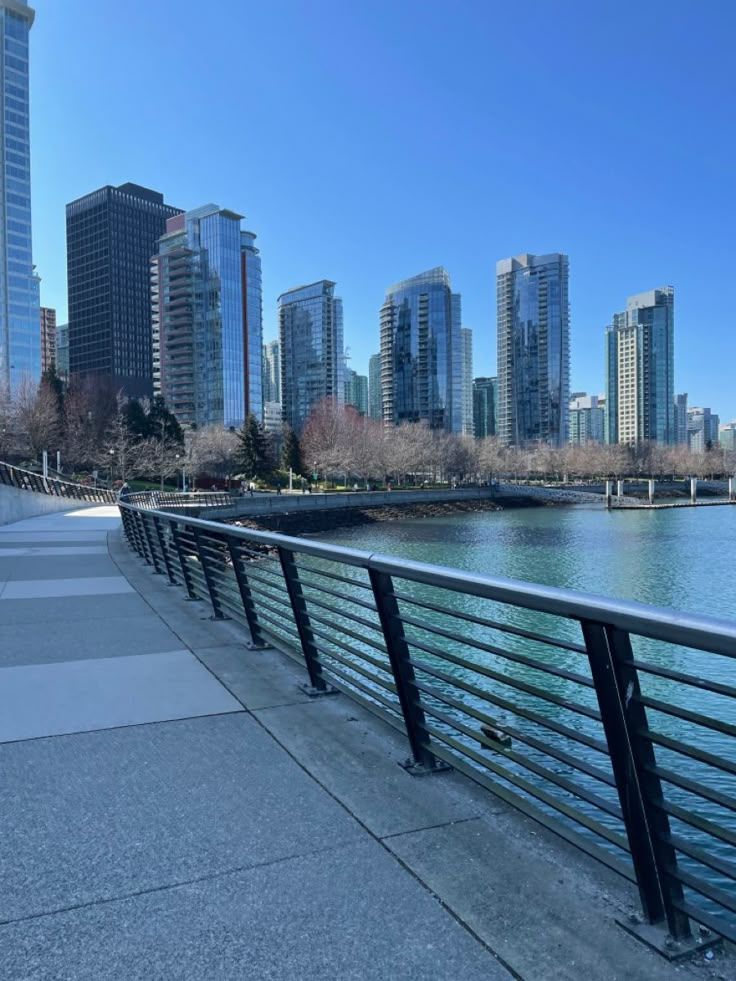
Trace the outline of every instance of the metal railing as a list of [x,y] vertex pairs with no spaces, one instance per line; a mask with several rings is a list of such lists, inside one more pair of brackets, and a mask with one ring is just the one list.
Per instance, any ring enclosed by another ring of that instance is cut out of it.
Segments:
[[305,665],[312,695],[343,691],[407,736],[411,754],[407,769],[426,774],[450,765],[638,886],[645,921],[669,932],[669,947],[693,945],[690,919],[736,942],[736,724],[736,623],[516,581],[480,575],[120,503],[128,544],[158,573],[183,586],[189,599],[209,602],[215,618],[233,618],[249,628],[253,646],[275,646]]
[[148,509],[166,508],[217,507],[232,506],[236,499],[225,491],[194,492],[190,493],[151,491],[144,492],[132,492],[126,499],[129,504]]
[[18,489],[31,491],[48,495],[84,501],[90,503],[115,503],[116,495],[112,490],[75,483],[58,477],[45,477],[40,474],[0,462],[0,484]]

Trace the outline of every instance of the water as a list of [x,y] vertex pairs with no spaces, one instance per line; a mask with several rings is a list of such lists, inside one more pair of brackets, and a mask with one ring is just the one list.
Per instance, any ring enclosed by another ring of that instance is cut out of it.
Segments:
[[[525,580],[736,621],[736,506],[614,512],[581,506],[461,514],[360,526],[317,535],[321,540],[491,575]],[[442,640],[417,626],[408,630],[412,637],[524,684],[542,686],[559,698],[596,709],[595,692],[578,684],[478,650],[456,638],[453,630],[562,669],[589,676],[586,657],[522,640],[425,611],[420,614],[427,625],[451,631]],[[617,803],[614,791],[557,758],[550,761],[545,745],[569,754],[602,772],[611,769],[601,755],[493,703],[489,710],[494,719],[544,743],[536,748],[514,739],[514,750],[581,788],[594,801],[581,803],[558,786],[550,787],[556,798],[570,803],[614,834],[621,832],[621,822],[594,802]],[[489,715],[488,702],[456,686],[470,681],[489,692],[511,697],[512,703],[594,739],[603,738],[600,723],[483,676],[419,649],[419,658],[452,676],[445,680],[429,677],[435,688]],[[634,653],[652,664],[736,687],[736,660],[635,638]],[[733,724],[733,701],[665,678],[641,674],[643,694]],[[648,719],[651,729],[734,761],[734,737],[649,708]],[[656,745],[657,765],[736,798],[735,777],[682,754]],[[579,625],[529,611],[493,605],[492,614],[519,627],[581,643]],[[704,820],[736,830],[733,811],[666,782],[665,799]],[[734,846],[672,817],[671,829],[682,841],[704,848],[726,862],[734,863]],[[734,896],[732,880],[681,854],[679,865]],[[444,594],[439,601],[469,615],[489,616],[489,603],[469,596]],[[437,602],[437,595],[419,584],[402,582],[399,587],[416,599]],[[530,774],[509,756],[498,756],[507,772],[528,779]],[[430,698],[430,704],[477,730],[478,723]],[[716,906],[687,890],[689,900],[714,913]],[[479,748],[471,733],[459,740],[476,753]],[[550,783],[532,774],[532,784],[549,792]]]

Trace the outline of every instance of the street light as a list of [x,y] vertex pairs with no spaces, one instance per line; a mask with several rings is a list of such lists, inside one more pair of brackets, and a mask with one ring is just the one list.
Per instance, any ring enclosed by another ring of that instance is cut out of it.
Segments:
[[109,451],[110,457],[110,471],[109,476],[110,488],[113,489],[113,478],[114,474],[113,467],[115,451],[112,447]]

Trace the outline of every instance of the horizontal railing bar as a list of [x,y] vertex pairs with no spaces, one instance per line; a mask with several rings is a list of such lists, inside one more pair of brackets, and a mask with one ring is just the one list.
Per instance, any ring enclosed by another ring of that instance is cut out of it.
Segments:
[[[538,687],[492,670],[484,666],[481,672],[478,667],[473,665],[473,669],[478,673],[490,678],[505,686],[532,696],[539,699],[595,721],[600,721],[600,714],[597,710],[566,699]],[[410,647],[414,647],[440,659],[447,660],[457,661],[431,645],[421,643],[408,635],[406,639]],[[459,687],[464,687],[465,683],[456,676],[440,674],[435,675]],[[434,674],[435,670],[430,670],[425,662],[418,661],[412,658],[412,664],[418,670],[427,671]],[[473,686],[465,689],[482,698],[488,697],[486,691]],[[471,661],[467,666],[471,667]]]
[[730,810],[736,811],[736,798],[727,795],[715,789],[700,781],[694,781],[682,775],[660,765],[644,767],[646,770],[663,780],[672,784],[696,796],[710,801]]
[[718,719],[705,716],[700,713],[644,695],[640,695],[636,699],[646,707],[722,734],[736,737],[736,725]]
[[386,709],[395,712],[399,717],[400,709],[398,703],[394,704],[381,693],[374,690],[358,679],[352,677],[340,668],[335,665],[325,666],[325,673],[329,675],[331,680],[334,677],[341,679],[343,683],[349,687],[354,686],[360,691],[371,698],[375,700]]
[[736,926],[730,924],[721,918],[713,915],[706,910],[690,903],[673,900],[673,906],[694,921],[704,926],[715,934],[719,935],[736,944]]
[[343,576],[305,564],[300,564],[299,568],[312,574],[325,577],[334,580],[366,590],[371,591],[370,584],[345,576]]
[[[311,582],[300,576],[300,581],[304,590],[313,590],[336,598],[342,602],[354,605],[372,612],[376,612],[375,604],[337,591],[324,586],[318,585]],[[297,564],[297,568],[302,570],[301,566]],[[306,596],[308,602],[310,597]]]
[[649,729],[639,729],[638,734],[656,744],[699,761],[716,769],[736,775],[736,764],[708,752],[689,745],[666,735]]
[[736,688],[722,683],[697,677],[669,668],[647,663],[636,658],[623,663],[641,672],[679,682],[695,688],[731,698],[736,699]]
[[[238,539],[285,549],[292,552],[377,571],[396,577],[546,613],[618,627],[630,633],[736,658],[736,624],[728,621],[686,613],[554,587],[473,573],[334,545],[328,545],[288,536],[228,526],[228,534]],[[152,511],[162,519],[202,530],[216,531],[222,527],[213,522],[164,511]],[[120,501],[120,507],[132,507]]]
[[335,676],[334,672],[329,672],[330,683],[341,692],[354,700],[365,709],[375,715],[402,735],[406,736],[406,729],[401,716],[387,709],[373,701],[375,694],[371,693],[370,697],[365,696],[351,684],[345,683]]
[[624,838],[584,814],[525,778],[484,757],[479,753],[461,743],[453,737],[428,724],[427,728],[433,740],[429,747],[434,752],[434,740],[438,739],[453,748],[456,754],[462,754],[495,773],[499,777],[540,801],[553,810],[624,851],[628,854],[628,844]]
[[373,641],[368,639],[363,635],[345,626],[336,624],[331,620],[316,613],[312,610],[310,613],[310,620],[315,620],[340,632],[340,633],[366,644],[386,655],[387,651],[386,645],[378,641]]
[[441,604],[433,603],[423,600],[394,588],[393,593],[396,599],[426,609],[505,633],[584,655],[588,653],[583,645],[564,640],[553,638],[509,624],[504,624],[492,619],[471,614],[461,610],[454,610]]
[[668,874],[689,888],[699,893],[730,912],[736,913],[736,897],[730,894],[724,890],[697,877],[679,866],[677,870],[668,869]]
[[380,634],[382,630],[379,622],[373,623],[366,619],[356,614],[349,614],[336,609],[328,604],[311,596],[306,597],[310,611],[310,615],[312,615],[312,607],[316,606],[320,609],[326,610],[336,616],[342,617],[356,623],[360,624],[368,629]]
[[701,816],[671,801],[657,800],[654,805],[667,814],[697,829],[703,833],[726,843],[736,848],[736,833]]
[[[249,583],[254,582],[258,582],[271,589],[281,588],[285,591],[286,589],[282,574],[278,575],[267,570],[260,570],[254,573],[251,568],[246,565],[242,572],[247,578]],[[262,578],[260,572],[267,572],[274,577],[274,581]]]
[[736,881],[736,864],[720,857],[714,853],[708,852],[678,835],[671,834],[662,837],[666,842],[676,849],[717,872],[725,877]]
[[[396,690],[395,684],[380,678],[374,675],[366,668],[362,665],[354,662],[340,653],[336,653],[319,644],[315,644],[316,648],[323,657],[334,660],[365,678],[385,690],[395,694]],[[330,667],[330,664],[323,661],[323,666],[327,671]]]
[[591,688],[595,687],[591,678],[551,665],[544,664],[529,656],[509,651],[459,633],[455,633],[423,622],[413,617],[402,614],[402,622],[416,627],[427,632],[500,657],[511,662],[522,664],[534,670],[568,680],[585,687]]
[[[346,650],[353,652],[356,656],[375,666],[378,669],[390,674],[391,668],[388,660],[382,663],[380,659],[349,644],[340,637],[340,646]],[[334,635],[313,626],[313,633],[317,634],[329,640]],[[310,621],[313,625],[315,621],[328,626],[333,626],[323,618],[320,618],[313,614],[310,614]],[[341,628],[339,632],[358,640],[362,641],[361,636],[353,632],[348,632]]]
[[[524,754],[518,753],[511,749],[497,746],[479,730],[474,730],[450,715],[422,702],[425,713],[453,728],[477,742],[487,750],[496,753],[501,757],[509,760],[576,797],[599,809],[610,816],[623,822],[623,817],[620,806],[583,787],[577,785],[562,774],[558,774]],[[450,705],[457,708],[457,702],[439,695],[428,686],[421,685],[421,690]]]

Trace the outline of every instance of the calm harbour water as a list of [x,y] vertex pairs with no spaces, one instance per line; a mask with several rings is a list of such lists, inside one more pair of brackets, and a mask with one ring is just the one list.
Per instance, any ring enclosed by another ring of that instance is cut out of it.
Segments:
[[[319,540],[485,574],[541,583],[736,621],[736,506],[614,512],[582,506],[461,514],[367,525],[318,534]],[[639,639],[634,651],[654,663],[732,686],[736,685],[736,661]],[[649,675],[641,677],[644,693],[727,722],[733,722],[731,700]],[[690,724],[668,714],[649,711],[650,727],[730,760],[734,757],[733,737]],[[736,778],[660,747],[656,748],[659,764],[736,798]],[[669,785],[665,796],[699,816],[736,830],[734,813]],[[733,847],[712,837],[706,843],[689,823],[672,821],[672,830],[686,840],[705,847],[733,863]],[[504,671],[521,680],[538,682],[539,674],[479,652],[475,662]],[[510,621],[523,628],[545,632],[545,623],[533,612],[505,608]],[[681,856],[681,863],[729,893],[734,887],[731,881]],[[546,706],[543,713],[601,736],[598,725],[572,718],[554,706]],[[550,690],[582,702],[579,685],[548,677]],[[457,594],[452,601],[458,610],[481,616],[480,600]],[[598,792],[595,781],[587,782],[570,768],[553,763],[552,768]],[[512,713],[495,717],[532,734],[536,729]],[[560,635],[581,642],[579,627],[568,621]],[[550,662],[579,671],[575,655]],[[401,589],[421,598],[425,587],[403,583]],[[597,766],[601,758],[578,747],[575,751]],[[473,680],[491,692],[497,685],[475,675]],[[551,741],[570,750],[571,746],[550,734]],[[478,708],[488,712],[488,705],[470,696]],[[519,701],[538,709],[539,699],[524,700]],[[547,765],[543,754],[528,754]],[[595,708],[595,696],[591,689],[589,705]],[[446,640],[446,650],[453,650],[453,640]],[[536,656],[541,652],[528,647],[527,652]],[[707,899],[698,902],[713,911]]]
[[537,508],[454,515],[392,523],[386,522],[323,533],[315,537],[335,543],[473,571],[535,582],[736,620],[736,506],[612,512],[581,506]]

